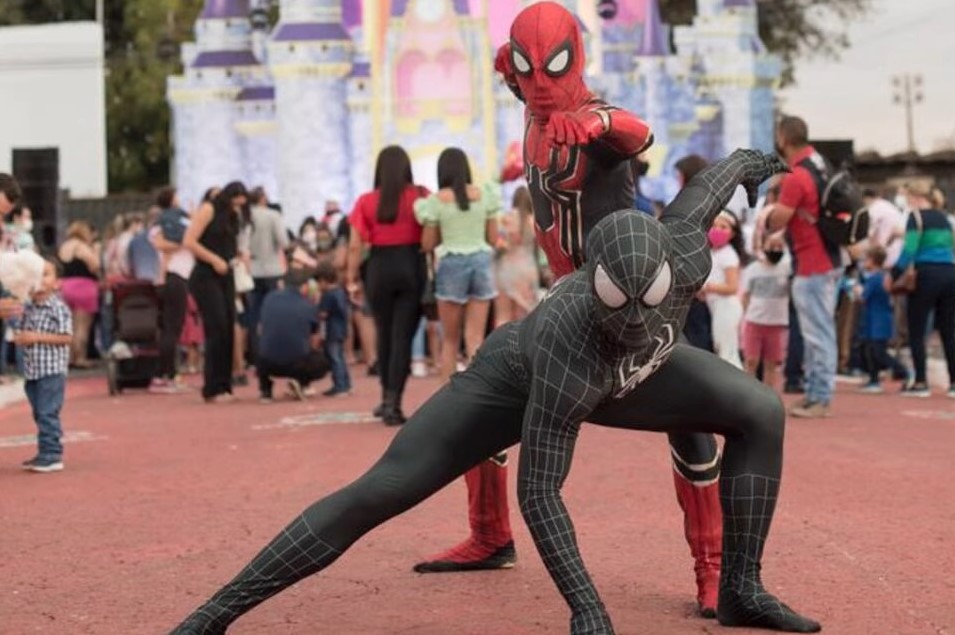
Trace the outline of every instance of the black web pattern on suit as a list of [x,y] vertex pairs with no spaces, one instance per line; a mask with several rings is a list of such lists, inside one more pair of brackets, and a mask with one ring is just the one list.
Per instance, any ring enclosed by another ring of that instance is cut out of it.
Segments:
[[285,528],[237,575],[235,579],[224,587],[174,632],[183,635],[220,635],[237,618],[258,604],[300,580],[326,567],[342,554],[314,534],[303,513]]

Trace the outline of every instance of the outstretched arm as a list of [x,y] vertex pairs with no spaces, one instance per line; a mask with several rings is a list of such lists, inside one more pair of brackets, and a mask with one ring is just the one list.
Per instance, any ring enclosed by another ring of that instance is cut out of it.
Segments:
[[591,363],[572,359],[561,346],[540,348],[524,420],[519,472],[518,492],[521,511],[548,572],[572,611],[571,632],[576,635],[613,632],[609,617],[580,556],[573,525],[561,496],[561,488],[569,472],[580,423],[602,399],[602,393],[594,387],[604,384],[596,371],[587,371]]
[[756,205],[759,185],[772,176],[790,170],[777,155],[746,149],[739,149],[728,157],[710,166],[695,176],[665,210],[660,221],[669,226],[671,233],[675,235],[689,231],[705,233],[711,226],[715,218],[731,199],[738,186],[742,185],[746,189],[751,207]]

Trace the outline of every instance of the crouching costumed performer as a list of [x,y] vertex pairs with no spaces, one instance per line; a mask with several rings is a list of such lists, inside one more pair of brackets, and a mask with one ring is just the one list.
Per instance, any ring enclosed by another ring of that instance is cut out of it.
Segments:
[[667,432],[710,432],[726,437],[720,488],[724,532],[717,615],[723,625],[760,627],[788,632],[817,632],[819,624],[794,612],[765,589],[761,580],[762,557],[780,486],[785,415],[781,402],[771,389],[710,353],[676,342],[692,297],[699,291],[712,266],[706,232],[739,183],[746,187],[754,203],[758,183],[786,168],[778,158],[753,151],[739,151],[693,178],[658,221],[633,209],[613,213],[596,222],[587,239],[587,263],[563,279],[528,317],[494,330],[465,372],[457,374],[414,414],[376,464],[355,482],[305,508],[244,569],[174,630],[175,635],[221,634],[237,618],[261,602],[333,563],[366,532],[411,508],[476,465],[520,441],[519,507],[549,574],[571,610],[570,631],[573,635],[614,634],[612,622],[583,563],[560,491],[570,469],[576,440],[583,421],[619,428]]

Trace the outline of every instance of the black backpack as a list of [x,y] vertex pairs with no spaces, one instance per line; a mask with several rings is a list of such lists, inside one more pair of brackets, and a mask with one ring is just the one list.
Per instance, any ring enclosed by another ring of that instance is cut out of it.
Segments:
[[819,196],[820,211],[818,220],[813,219],[824,241],[829,245],[835,247],[848,247],[866,239],[869,232],[869,216],[860,187],[848,170],[834,171],[827,161],[817,152],[798,164],[808,171],[815,182]]

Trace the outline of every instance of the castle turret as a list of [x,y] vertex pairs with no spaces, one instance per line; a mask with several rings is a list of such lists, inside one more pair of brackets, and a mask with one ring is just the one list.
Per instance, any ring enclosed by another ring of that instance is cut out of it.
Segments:
[[182,55],[184,74],[168,78],[167,95],[173,114],[172,136],[175,153],[174,179],[184,205],[195,205],[206,188],[244,177],[240,136],[236,129],[237,117],[236,98],[244,87],[264,80],[264,70],[252,52],[247,0],[207,0],[195,28],[196,43],[184,45]]
[[351,195],[351,177],[348,157],[349,139],[347,92],[348,77],[352,73],[354,44],[343,24],[342,0],[281,0],[280,17],[268,46],[269,64],[274,82],[278,130],[279,182],[281,203],[288,223],[293,224],[321,210],[325,199],[348,201]]
[[773,148],[774,89],[778,86],[782,68],[779,58],[768,53],[759,35],[757,6],[753,0],[706,0],[700,2],[700,13],[691,26],[677,28],[675,38],[678,52],[682,57],[701,60],[703,69],[699,88],[709,93],[722,105],[724,133],[724,153],[739,147],[750,147],[769,151]]

